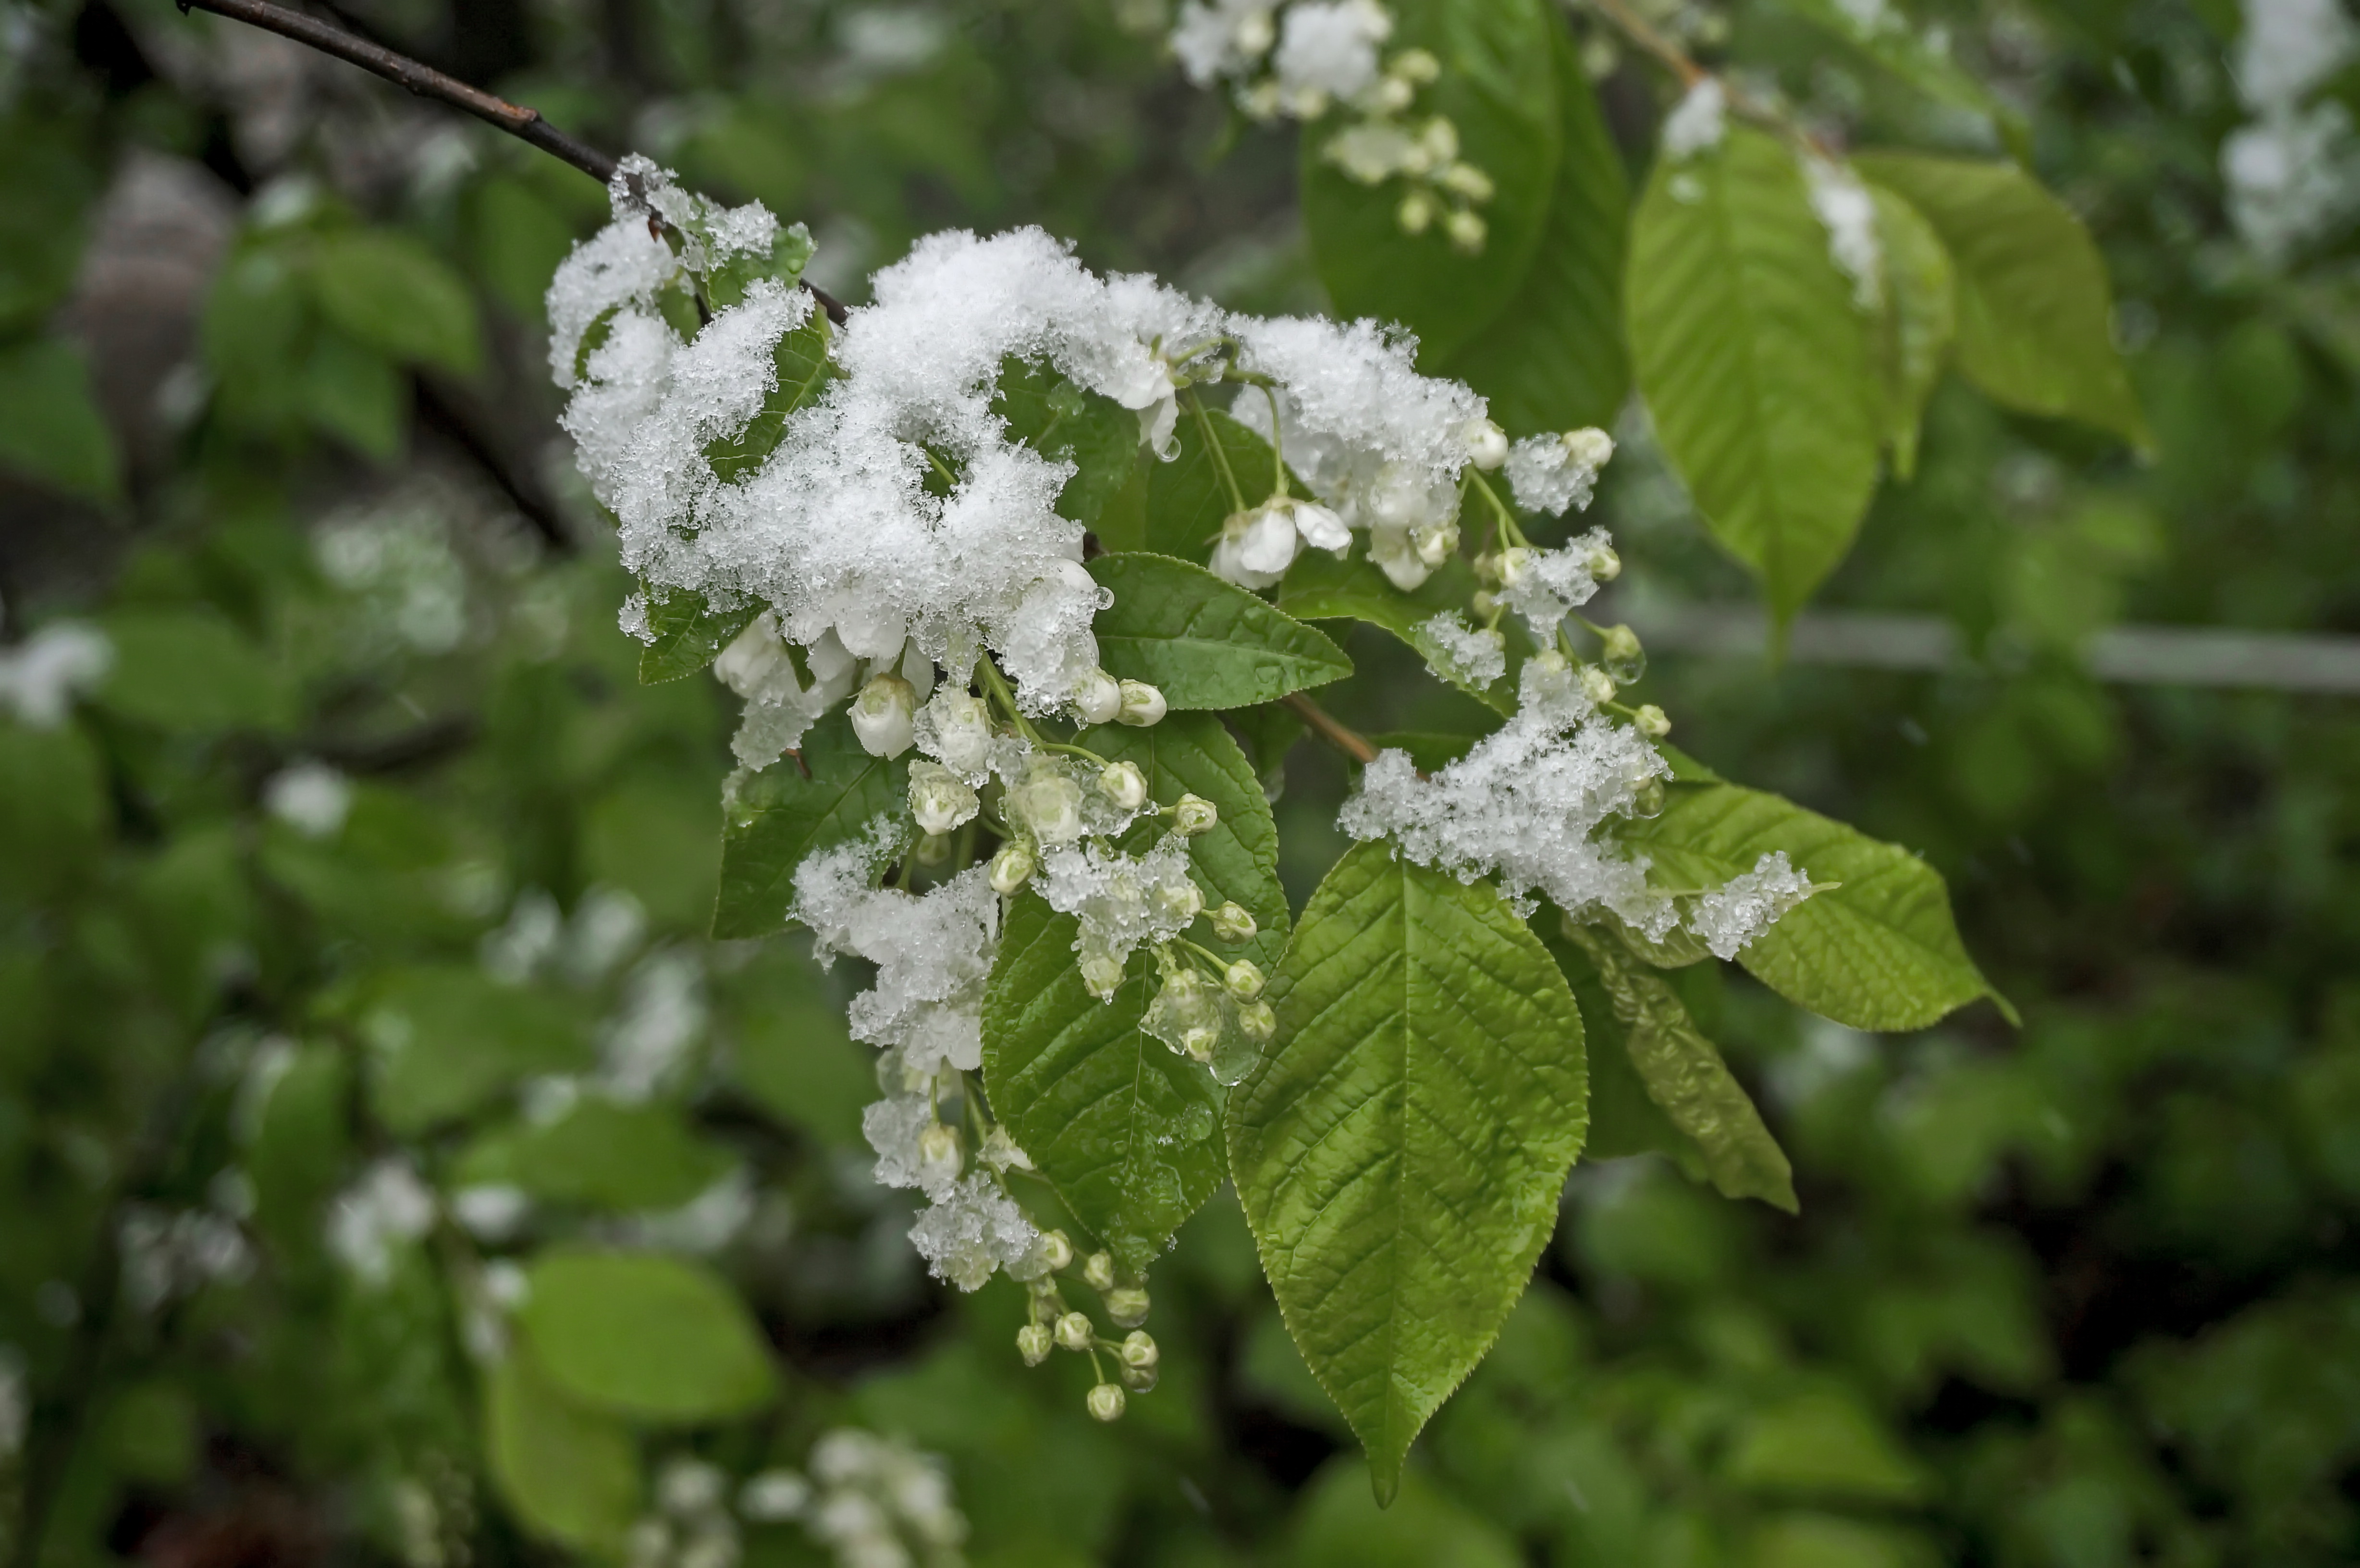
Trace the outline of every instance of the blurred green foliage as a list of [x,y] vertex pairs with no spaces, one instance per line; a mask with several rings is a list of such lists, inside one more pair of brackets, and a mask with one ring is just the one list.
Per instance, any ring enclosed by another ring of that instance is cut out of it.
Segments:
[[[1648,1158],[1580,1166],[1535,1285],[1378,1515],[1338,1418],[1293,1355],[1229,1197],[1199,1213],[1156,1278],[1164,1385],[1112,1429],[1087,1421],[1075,1358],[1022,1369],[1014,1287],[947,1299],[909,1255],[905,1201],[870,1185],[858,1126],[871,1068],[798,942],[708,942],[727,709],[704,679],[645,687],[612,615],[628,585],[594,543],[558,551],[515,514],[550,486],[587,542],[596,527],[528,445],[488,465],[422,412],[473,393],[548,436],[535,320],[541,281],[603,203],[575,173],[330,76],[275,154],[233,87],[168,52],[211,32],[159,0],[0,8],[23,35],[0,137],[0,410],[9,634],[71,612],[104,627],[116,662],[61,725],[0,721],[0,1340],[29,1409],[0,1528],[20,1563],[546,1561],[519,1519],[602,1552],[637,1512],[648,1461],[694,1449],[737,1475],[802,1459],[818,1432],[854,1421],[947,1456],[977,1563],[2024,1565],[2336,1563],[2360,1557],[2360,727],[2347,701],[2097,685],[2077,657],[2116,619],[2360,631],[2360,417],[2343,273],[2269,277],[2241,262],[2220,215],[2215,146],[2237,116],[2222,56],[2236,17],[2155,0],[1948,11],[2026,114],[2038,172],[2090,222],[2106,255],[2156,459],[1938,388],[1914,481],[1886,484],[1828,599],[1947,616],[1981,665],[1927,678],[1657,657],[1646,687],[1705,762],[1923,852],[1950,879],[1972,951],[2026,1017],[2020,1034],[1983,1008],[1906,1040],[1801,1020],[1743,977],[1680,971],[1681,999],[1748,1078],[1793,1162],[1800,1216],[1730,1204]],[[1042,222],[1102,267],[1150,267],[1258,310],[1321,302],[1293,227],[1290,148],[1180,86],[1127,0],[891,7],[698,0],[442,6],[375,0],[351,16],[713,189],[812,222],[823,280],[846,288],[931,227]],[[62,321],[98,201],[134,154],[199,159],[234,190],[239,225],[201,304],[194,387],[160,460],[130,469]],[[1611,469],[1601,508],[1643,589],[1710,597],[1745,591],[1641,441]],[[1909,139],[1882,82],[1763,5],[1735,14],[1739,39],[1796,93]],[[399,1147],[444,1193],[520,1192],[513,1230],[446,1213],[354,1268],[355,1192]],[[1258,735],[1299,902],[1332,855],[1339,771],[1307,746]],[[629,1245],[661,1278],[540,1287],[511,1314],[499,1264],[551,1242]],[[1362,727],[1448,736],[1469,714],[1405,664]],[[75,528],[123,539],[101,593],[46,566]],[[650,1367],[644,1322],[710,1317],[695,1368]],[[1611,126],[1636,153],[1650,79],[1628,64],[1605,84]],[[766,1567],[816,1560],[798,1531],[756,1527],[745,1551]],[[293,779],[316,761],[346,781],[342,811],[307,814]],[[630,1093],[566,1099],[574,1073]],[[1360,635],[1363,670],[1403,658]]]

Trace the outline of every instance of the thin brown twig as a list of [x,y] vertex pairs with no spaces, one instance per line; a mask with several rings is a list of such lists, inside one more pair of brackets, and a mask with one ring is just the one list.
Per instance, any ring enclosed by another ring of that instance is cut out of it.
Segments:
[[1591,0],[1593,5],[1636,44],[1666,63],[1679,78],[1684,88],[1693,86],[1710,73],[1622,0]]
[[[418,95],[457,108],[558,158],[605,184],[611,184],[618,172],[619,160],[558,129],[530,106],[514,103],[336,25],[269,0],[176,0],[181,12],[201,10],[267,30],[358,66]],[[802,285],[839,325],[846,319],[847,308],[831,295],[805,281]]]
[[1374,761],[1378,754],[1377,749],[1369,740],[1334,717],[1301,692],[1291,692],[1281,698],[1282,703],[1301,718],[1307,727],[1323,740],[1364,767]]

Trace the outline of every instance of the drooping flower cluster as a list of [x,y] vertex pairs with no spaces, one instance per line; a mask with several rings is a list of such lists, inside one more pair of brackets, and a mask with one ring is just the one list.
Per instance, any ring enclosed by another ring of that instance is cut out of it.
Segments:
[[1441,64],[1431,52],[1416,47],[1383,53],[1396,28],[1393,14],[1376,0],[1189,0],[1179,11],[1169,42],[1191,82],[1203,89],[1227,82],[1240,111],[1257,122],[1284,117],[1312,123],[1340,108],[1350,121],[1324,143],[1323,157],[1355,181],[1372,187],[1398,178],[1409,186],[1396,212],[1401,227],[1414,235],[1437,227],[1457,249],[1480,251],[1488,230],[1478,210],[1495,193],[1491,177],[1461,158],[1457,126],[1445,115],[1415,115],[1418,90],[1437,79]]
[[2279,267],[2299,249],[2335,232],[2360,211],[2360,147],[2348,108],[2333,98],[2318,98],[2319,91],[2360,51],[2360,32],[2337,0],[2245,0],[2245,23],[2234,68],[2238,93],[2254,118],[2223,141],[2221,155],[2230,215],[2242,237],[2267,267]]
[[732,1513],[728,1475],[707,1461],[680,1454],[661,1466],[655,1487],[656,1510],[636,1521],[626,1540],[626,1568],[735,1568],[744,1555],[740,1523],[760,1526],[796,1523],[827,1550],[838,1568],[962,1568],[967,1522],[956,1505],[947,1467],[941,1459],[901,1442],[853,1428],[836,1428],[820,1436],[807,1457],[808,1475],[784,1467],[761,1470],[738,1486]]

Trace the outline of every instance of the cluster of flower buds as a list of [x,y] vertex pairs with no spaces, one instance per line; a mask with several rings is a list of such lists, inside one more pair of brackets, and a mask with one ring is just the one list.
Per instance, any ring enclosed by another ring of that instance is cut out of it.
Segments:
[[[1120,1342],[1099,1333],[1089,1313],[1069,1308],[1056,1276],[1075,1270],[1076,1256],[1070,1240],[1062,1230],[1049,1232],[1045,1238],[1051,1271],[1030,1286],[1027,1323],[1019,1330],[1016,1342],[1020,1356],[1028,1367],[1039,1367],[1057,1349],[1090,1356],[1101,1379],[1087,1395],[1087,1409],[1096,1420],[1111,1422],[1125,1413],[1128,1393],[1152,1391],[1159,1379],[1160,1352],[1153,1337],[1141,1327],[1150,1313],[1151,1299],[1143,1285],[1120,1283],[1111,1254],[1098,1250],[1079,1260],[1080,1283],[1098,1295],[1102,1310],[1116,1329],[1129,1331]],[[1112,1358],[1114,1377],[1107,1377],[1107,1359]]]
[[1306,548],[1327,550],[1340,559],[1349,550],[1352,535],[1337,512],[1308,499],[1282,495],[1227,517],[1210,562],[1213,572],[1228,581],[1256,589],[1276,585],[1297,555]]
[[1486,238],[1486,224],[1475,209],[1491,200],[1494,184],[1483,171],[1461,158],[1457,128],[1447,116],[1414,114],[1419,91],[1439,78],[1441,61],[1422,47],[1382,52],[1395,27],[1393,14],[1377,0],[1192,0],[1180,10],[1170,41],[1188,77],[1201,88],[1227,80],[1241,113],[1257,121],[1317,121],[1340,106],[1352,121],[1328,140],[1322,155],[1359,183],[1373,186],[1399,178],[1411,186],[1397,212],[1403,230],[1415,235],[1437,227],[1461,251],[1479,252]]
[[[1218,1082],[1233,1084],[1244,1076],[1278,1028],[1274,1010],[1262,996],[1267,977],[1251,959],[1218,960],[1193,944],[1167,942],[1156,949],[1161,985],[1142,1016],[1142,1028],[1175,1052],[1209,1068]],[[1229,901],[1212,912],[1210,922],[1216,939],[1233,946],[1252,940],[1258,929],[1251,913]]]

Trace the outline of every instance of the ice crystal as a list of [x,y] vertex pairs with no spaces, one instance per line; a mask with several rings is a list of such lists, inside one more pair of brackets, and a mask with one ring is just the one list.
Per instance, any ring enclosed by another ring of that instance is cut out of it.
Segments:
[[1091,986],[1101,996],[1110,995],[1129,955],[1140,946],[1164,942],[1185,931],[1203,908],[1202,897],[1190,877],[1187,841],[1169,834],[1142,856],[1129,856],[1095,844],[1050,850],[1043,855],[1037,887],[1053,909],[1076,916],[1079,928],[1074,950],[1083,957],[1085,978],[1106,980]]
[[1793,867],[1783,850],[1762,855],[1753,868],[1699,898],[1686,923],[1720,959],[1732,959],[1775,921],[1811,895],[1812,887],[1808,875]]
[[1021,1209],[987,1177],[977,1173],[962,1179],[920,1214],[909,1236],[936,1277],[968,1292],[978,1289],[1000,1268],[1017,1279],[1035,1279],[1048,1270],[1042,1236]]
[[1612,438],[1596,428],[1584,428],[1557,435],[1527,438],[1513,444],[1507,455],[1503,469],[1518,505],[1527,510],[1560,517],[1568,509],[1586,510],[1592,498],[1597,477],[1616,449]]
[[1454,681],[1485,688],[1505,675],[1505,645],[1496,633],[1471,627],[1458,612],[1442,612],[1418,626],[1418,647],[1438,671]]
[[923,1073],[948,1067],[973,1072],[981,1062],[980,1007],[998,935],[999,903],[983,867],[972,867],[919,897],[901,889],[871,887],[873,873],[899,847],[889,823],[881,820],[869,835],[809,857],[796,870],[790,918],[808,925],[815,934],[814,950],[825,959],[849,953],[876,965],[875,985],[854,999],[847,1013],[852,1035],[869,1043],[897,1048],[910,1066]]
[[1535,641],[1547,646],[1566,616],[1597,593],[1602,562],[1613,559],[1605,530],[1592,529],[1557,549],[1510,551],[1503,559],[1500,602],[1524,618]]

